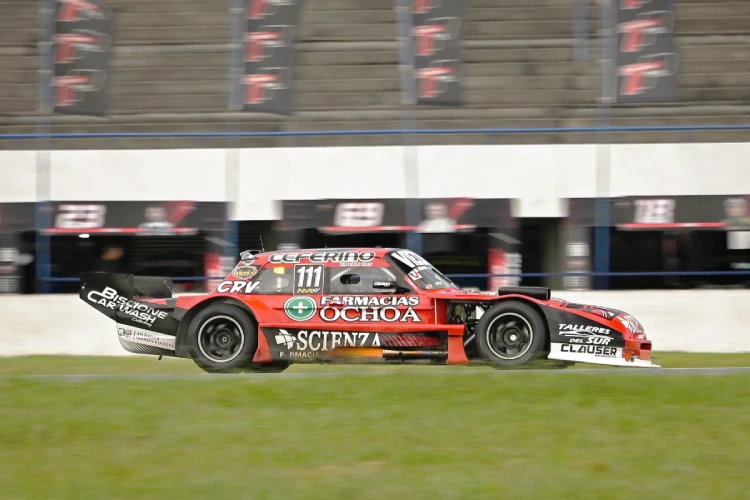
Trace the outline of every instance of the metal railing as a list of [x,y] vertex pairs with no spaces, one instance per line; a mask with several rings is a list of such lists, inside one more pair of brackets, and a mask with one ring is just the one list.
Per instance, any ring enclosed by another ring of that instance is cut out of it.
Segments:
[[672,131],[682,132],[733,131],[750,130],[750,124],[734,124],[730,125],[694,125],[610,126],[528,128],[463,128],[441,129],[370,129],[348,130],[270,131],[265,132],[251,131],[221,132],[121,132],[81,133],[10,133],[0,134],[0,140],[59,139],[91,139],[156,138],[250,138],[308,136],[364,136],[413,134],[414,135],[458,135],[477,134],[494,135],[498,134],[607,133],[642,132]]

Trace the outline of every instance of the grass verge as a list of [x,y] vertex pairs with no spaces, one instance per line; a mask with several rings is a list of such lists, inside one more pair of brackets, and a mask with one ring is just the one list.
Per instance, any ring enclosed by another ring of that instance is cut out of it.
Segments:
[[[76,380],[0,378],[0,498],[18,499],[151,498],[286,498],[425,498],[602,499],[661,498],[744,498],[750,487],[750,411],[750,375],[683,374],[668,376],[593,375],[584,373],[499,373],[489,369],[454,377],[450,369],[413,367],[398,373],[375,376],[306,378],[273,376],[239,378],[209,377],[192,380],[136,379]],[[58,359],[55,373],[85,364],[87,372],[112,373],[115,365],[128,374],[150,365],[193,370],[190,362],[145,360],[140,358],[112,359]],[[54,365],[49,358],[24,358],[25,369]],[[327,370],[326,366],[294,368]]]
[[[99,357],[87,356],[26,356],[23,357],[0,358],[0,375],[37,374],[41,375],[54,374],[129,374],[133,373],[150,374],[168,374],[203,373],[191,360],[164,358],[158,362],[156,357],[150,356]],[[666,368],[711,367],[750,367],[750,353],[733,353],[725,354],[666,352],[654,354],[657,358],[654,362]],[[440,371],[461,370],[465,367],[390,365],[311,365],[299,364],[291,367],[287,373],[344,371],[368,372],[393,371]],[[578,364],[571,369],[594,368],[598,365]]]

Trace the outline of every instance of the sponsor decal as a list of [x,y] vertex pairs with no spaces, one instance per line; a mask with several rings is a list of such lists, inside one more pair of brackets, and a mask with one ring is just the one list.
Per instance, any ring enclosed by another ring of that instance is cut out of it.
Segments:
[[570,332],[559,332],[560,336],[567,337],[571,340],[568,341],[573,344],[588,344],[609,345],[612,340],[611,337],[584,332],[568,331]]
[[381,297],[367,296],[331,296],[321,298],[321,309],[319,315],[323,321],[332,322],[336,321],[355,322],[420,322],[423,321],[412,307],[419,304],[419,297],[392,296]]
[[393,295],[380,297],[376,296],[356,296],[346,295],[342,296],[333,295],[321,298],[321,306],[368,307],[403,306],[418,306],[421,299],[417,296],[403,296]]
[[131,326],[118,324],[118,337],[127,341],[151,346],[175,351],[175,347],[176,337]]
[[253,277],[257,274],[258,270],[257,266],[243,266],[241,265],[233,270],[232,275],[238,278],[243,279],[249,279]]
[[242,294],[250,294],[260,285],[259,281],[252,282],[244,281],[222,281],[216,288],[217,292],[221,293]]
[[375,252],[331,251],[333,252],[303,252],[272,254],[269,258],[269,262],[273,264],[290,263],[299,263],[303,261],[308,261],[312,263],[323,263],[330,262],[342,264],[353,265],[360,263],[371,263],[375,258]]
[[418,280],[422,278],[421,274],[419,272],[417,269],[412,269],[408,274],[409,277],[415,280]]
[[601,327],[560,323],[558,328],[561,335],[565,332],[585,333],[602,334],[606,335],[610,333],[610,329]]
[[294,292],[296,294],[315,294],[321,292],[324,270],[324,265],[295,265],[294,271],[296,276]]
[[417,268],[421,266],[431,267],[430,263],[422,257],[414,252],[409,250],[401,250],[393,253],[392,256],[395,259],[401,262],[410,268]]
[[168,315],[167,311],[154,308],[144,303],[128,299],[119,295],[113,288],[106,287],[102,292],[92,291],[87,295],[88,300],[97,305],[129,315],[132,321],[150,326],[158,319],[165,319]]
[[314,299],[307,297],[292,297],[285,302],[284,309],[289,318],[295,321],[306,321],[311,319],[315,314],[317,310],[317,305]]
[[562,344],[559,350],[563,353],[587,354],[599,357],[604,357],[613,358],[618,356],[618,349],[614,347],[610,347],[599,345],[588,345],[566,344]]
[[637,334],[641,334],[645,333],[644,329],[640,322],[632,316],[628,314],[621,314],[616,317],[615,320],[622,324],[629,332]]
[[320,352],[327,351],[339,347],[377,347],[381,345],[379,333],[312,330],[295,330],[279,329],[274,336],[275,346],[280,349],[279,356],[284,358],[295,359],[312,359],[318,356]]

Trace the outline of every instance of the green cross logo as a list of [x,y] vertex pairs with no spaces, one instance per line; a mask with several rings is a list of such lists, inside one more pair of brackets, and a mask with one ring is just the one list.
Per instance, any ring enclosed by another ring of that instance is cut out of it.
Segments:
[[294,297],[287,300],[284,306],[284,310],[289,318],[295,321],[305,321],[310,319],[315,315],[317,308],[316,302],[311,297]]

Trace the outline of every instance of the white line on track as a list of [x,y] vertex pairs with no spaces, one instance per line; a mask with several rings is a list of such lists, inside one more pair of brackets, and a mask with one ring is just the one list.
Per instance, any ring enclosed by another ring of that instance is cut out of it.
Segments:
[[[247,374],[91,374],[38,374],[0,375],[0,381],[19,380],[41,380],[75,382],[118,379],[127,380],[226,380],[227,378],[251,380],[261,378],[290,379],[302,379],[396,375],[411,375],[419,372],[417,370],[408,372],[389,370],[377,371],[349,372],[315,372],[275,374],[269,373]],[[535,369],[505,370],[477,369],[425,370],[424,374],[452,376],[471,374],[494,374],[499,377],[511,374],[545,373],[565,376],[578,374],[593,375],[611,375],[615,374],[642,375],[720,375],[750,373],[750,367],[725,367],[723,368],[632,368],[559,370],[555,369]]]

